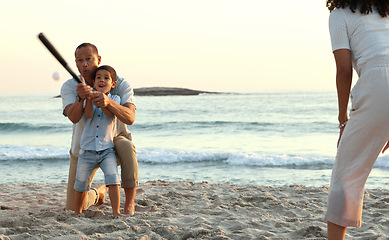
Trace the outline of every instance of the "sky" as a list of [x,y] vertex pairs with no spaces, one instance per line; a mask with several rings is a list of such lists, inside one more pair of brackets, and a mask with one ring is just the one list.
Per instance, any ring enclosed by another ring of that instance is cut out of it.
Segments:
[[[98,0],[90,1],[24,0],[20,1],[0,0],[2,12],[0,16],[1,24],[0,64],[2,85],[0,94],[59,93],[62,83],[71,77],[40,42],[37,37],[40,32],[44,33],[62,55],[72,69],[77,72],[74,60],[74,50],[80,43],[90,42],[96,45],[102,58],[102,64],[108,64],[115,68],[119,76],[126,78],[134,88],[145,87],[181,87],[199,90],[226,91],[335,90],[335,69],[328,28],[328,11],[325,6],[325,0],[302,0],[297,2],[289,0],[268,1],[258,0],[120,0],[114,1]],[[52,74],[57,71],[61,74],[61,80],[53,81]]]

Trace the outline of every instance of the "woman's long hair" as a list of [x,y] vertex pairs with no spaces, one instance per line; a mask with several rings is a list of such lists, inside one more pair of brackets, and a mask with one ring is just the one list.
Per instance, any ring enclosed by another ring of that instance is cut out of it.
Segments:
[[389,14],[389,0],[327,0],[326,5],[330,12],[337,8],[344,8],[349,7],[352,12],[355,13],[356,9],[359,8],[361,14],[368,14],[372,12],[372,7],[374,6],[382,17],[387,17]]

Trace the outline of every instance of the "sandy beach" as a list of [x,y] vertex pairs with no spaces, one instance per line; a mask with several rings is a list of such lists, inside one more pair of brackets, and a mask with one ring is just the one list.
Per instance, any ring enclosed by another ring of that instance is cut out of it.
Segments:
[[[73,212],[64,210],[64,202],[66,194],[66,184],[45,184],[29,183],[0,185],[0,239],[148,239],[326,239],[326,225],[324,217],[328,187],[316,188],[294,185],[287,187],[273,187],[265,186],[221,184],[182,182],[168,182],[159,180],[142,183],[138,190],[136,202],[136,215],[132,217],[113,219],[108,196],[106,203],[99,207],[92,207],[80,217],[74,217]],[[389,239],[389,190],[366,190],[362,229],[350,228],[347,233],[348,239]],[[122,204],[125,199],[122,192]]]

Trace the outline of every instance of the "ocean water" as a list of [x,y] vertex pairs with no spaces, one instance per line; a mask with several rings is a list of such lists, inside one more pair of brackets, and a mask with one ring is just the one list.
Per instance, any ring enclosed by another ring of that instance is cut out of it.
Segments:
[[[137,112],[135,124],[129,127],[137,150],[141,182],[160,179],[170,181],[191,181],[196,182],[207,181],[213,183],[230,182],[234,184],[247,184],[281,186],[296,184],[319,187],[329,185],[332,166],[336,153],[336,144],[338,136],[337,121],[337,100],[335,91],[331,92],[268,92],[205,94],[197,96],[136,96]],[[67,182],[69,159],[68,155],[72,128],[71,122],[62,115],[61,98],[55,98],[51,95],[30,95],[0,96],[0,183],[42,182],[47,183]],[[387,188],[389,168],[389,155],[380,155],[366,185],[367,188]],[[99,170],[94,181],[103,181],[103,173]]]

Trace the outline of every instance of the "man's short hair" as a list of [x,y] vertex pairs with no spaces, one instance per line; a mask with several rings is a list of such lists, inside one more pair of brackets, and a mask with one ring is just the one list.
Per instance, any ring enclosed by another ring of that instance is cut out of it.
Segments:
[[98,55],[98,50],[96,46],[90,43],[83,43],[81,44],[77,47],[75,51],[75,56],[77,51],[77,50],[83,47],[92,47],[93,51],[97,54],[98,57],[99,53]]

